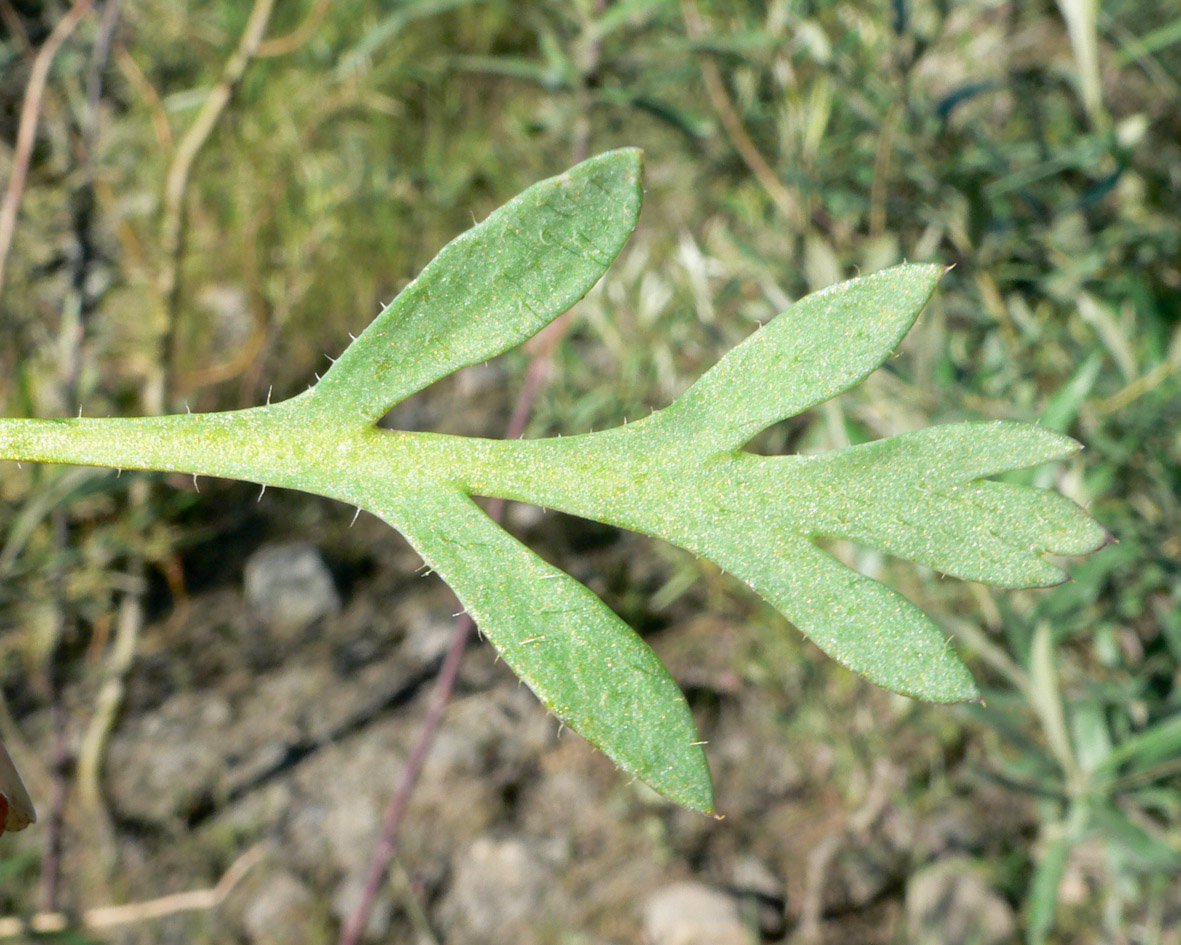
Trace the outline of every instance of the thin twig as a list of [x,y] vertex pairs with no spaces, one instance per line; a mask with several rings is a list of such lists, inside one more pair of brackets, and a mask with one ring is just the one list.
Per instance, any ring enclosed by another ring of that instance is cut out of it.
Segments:
[[165,308],[165,333],[160,368],[150,380],[148,394],[153,403],[147,404],[150,413],[165,413],[170,393],[168,386],[175,370],[177,353],[176,309],[179,297],[181,256],[183,248],[184,201],[193,165],[199,152],[209,138],[250,62],[254,59],[264,36],[274,5],[274,0],[255,0],[237,47],[226,63],[220,77],[203,104],[192,124],[181,139],[167,171],[163,199],[163,217],[161,229],[161,246],[164,258],[158,289]]
[[[409,802],[451,699],[460,666],[474,627],[471,617],[465,612],[456,620],[450,644],[432,693],[430,705],[422,728],[384,815],[382,831],[373,856],[361,899],[342,931],[339,945],[357,945],[397,850],[401,825]],[[539,344],[530,362],[524,383],[514,406],[506,431],[506,439],[518,439],[523,433],[537,398],[548,376],[555,347],[569,327],[569,313],[565,313],[538,335]],[[505,501],[495,497],[488,503],[488,515],[498,523],[503,516]]]
[[805,874],[804,890],[795,931],[789,940],[790,945],[814,945],[823,941],[824,895],[832,877],[832,868],[842,850],[848,847],[851,841],[864,836],[873,828],[889,805],[890,796],[898,790],[898,772],[889,761],[878,759],[868,780],[864,799],[857,809],[836,814],[832,820],[832,827],[810,850],[804,866]]
[[386,809],[381,834],[373,856],[361,899],[342,931],[339,945],[356,945],[369,920],[378,893],[385,880],[389,867],[397,851],[401,825],[408,804],[451,698],[463,655],[475,624],[465,612],[457,620],[449,647],[431,697],[429,709],[418,739],[412,750],[395,791]]
[[[113,647],[107,658],[105,670],[106,677],[96,699],[94,712],[80,747],[78,761],[78,776],[79,798],[86,811],[87,819],[110,837],[113,833],[103,800],[101,788],[102,763],[108,741],[122,703],[126,677],[132,667],[143,620],[142,588],[146,583],[146,571],[142,559],[138,558],[129,567],[135,586],[122,597],[117,613]],[[133,485],[133,490],[143,482],[146,490],[148,480],[140,478]]]
[[[41,865],[40,898],[43,910],[52,911],[56,906],[62,853],[64,846],[63,840],[65,809],[68,792],[68,772],[70,757],[66,733],[67,721],[60,680],[50,682],[53,687],[51,709],[53,740],[52,758],[50,763],[51,781],[51,796],[49,812],[46,818],[46,843]],[[62,658],[56,653],[52,659],[55,664]]]
[[[89,250],[91,219],[96,201],[93,153],[98,134],[105,73],[110,60],[112,41],[121,10],[120,0],[106,0],[95,39],[86,83],[86,110],[82,117],[82,145],[80,149],[81,181],[77,195],[76,236],[80,247],[71,297],[64,308],[62,379],[64,398],[71,408],[80,404],[78,387],[86,310],[85,287],[92,254]],[[107,678],[100,689],[95,710],[82,741],[76,776],[79,798],[86,812],[86,824],[100,830],[108,844],[113,840],[113,829],[102,801],[100,783],[102,759],[121,696],[121,680],[130,667],[133,652],[128,652],[128,642],[123,631],[125,608],[120,607],[115,646],[107,661]],[[134,562],[131,571],[143,571],[142,562]]]
[[[95,204],[93,152],[98,133],[103,81],[119,9],[119,0],[106,0],[93,44],[83,111],[80,119],[81,135],[76,151],[79,164],[76,187],[70,201],[75,245],[71,277],[61,308],[58,336],[57,402],[71,413],[80,405],[79,382],[82,372],[82,354],[88,308],[87,287],[94,257],[92,222]],[[46,853],[42,861],[42,908],[49,912],[57,907],[60,866],[64,844],[64,820],[69,775],[73,760],[66,738],[67,715],[63,704],[62,686],[56,682],[63,653],[60,643],[53,651],[50,671],[54,721],[53,784],[47,828]],[[66,504],[57,504],[52,511],[56,591],[54,605],[59,636],[64,637],[77,623],[67,606],[65,563],[69,557],[69,512]],[[88,771],[80,771],[84,783]]]
[[315,0],[315,2],[299,26],[291,32],[281,36],[266,40],[260,44],[257,53],[258,57],[272,57],[289,54],[307,42],[314,35],[330,6],[331,0]]
[[173,144],[172,132],[162,98],[122,43],[118,43],[114,52],[115,61],[124,77],[128,82],[140,95],[150,114],[158,145],[165,152],[171,151]]
[[31,59],[34,54],[27,32],[21,19],[9,0],[0,0],[0,18],[13,36],[17,38],[25,55]]
[[1114,394],[1096,403],[1093,407],[1100,416],[1106,415],[1123,409],[1136,400],[1164,384],[1174,375],[1181,372],[1181,346],[1178,346],[1168,357],[1144,374],[1135,378]]
[[804,866],[805,877],[804,890],[797,924],[790,940],[791,945],[815,945],[822,941],[823,895],[827,881],[830,876],[830,868],[841,846],[843,833],[838,829],[821,838],[819,842],[813,844],[807,855]]
[[51,775],[50,803],[45,829],[45,850],[41,864],[40,893],[41,909],[50,911],[56,908],[64,842],[65,812],[69,789],[69,775],[72,759],[67,737],[68,717],[64,702],[64,654],[72,620],[67,608],[65,556],[68,545],[68,523],[64,507],[58,504],[52,511],[53,544],[56,550],[52,579],[53,593],[52,609],[54,628],[53,644],[48,657],[48,685],[52,724]]
[[87,165],[88,178],[93,176],[93,164],[91,157],[99,126],[100,108],[104,87],[104,78],[110,59],[112,43],[121,10],[121,0],[106,0],[103,6],[99,28],[95,38],[87,74],[86,91],[86,111],[83,117],[83,155]]
[[257,845],[239,856],[214,887],[167,895],[159,898],[120,906],[106,906],[86,910],[78,921],[63,913],[48,911],[38,913],[27,920],[16,917],[0,918],[0,938],[24,937],[31,933],[41,935],[59,933],[71,928],[80,928],[87,931],[102,931],[192,911],[207,911],[219,906],[265,854],[265,847]]
[[3,288],[6,263],[12,240],[41,110],[41,105],[50,67],[58,49],[91,7],[91,0],[76,0],[71,9],[62,17],[39,50],[34,60],[22,107],[21,116],[13,157],[11,175],[3,204],[0,208],[0,292]]
[[[786,219],[797,227],[803,225],[803,215],[799,201],[781,181],[748,134],[732,103],[719,69],[713,60],[704,55],[700,59],[700,67],[710,101],[732,143],[745,164]],[[690,38],[696,41],[703,38],[705,31],[704,24],[693,0],[682,0],[683,15]]]
[[60,406],[72,413],[78,406],[78,387],[82,366],[82,351],[85,323],[90,305],[87,298],[87,285],[95,254],[92,232],[92,220],[96,203],[93,152],[97,137],[104,75],[109,58],[110,46],[120,8],[119,0],[107,0],[102,10],[93,46],[86,84],[85,105],[80,118],[81,134],[76,151],[79,165],[76,186],[71,202],[75,246],[69,290],[63,303],[59,331],[59,355],[58,378]]

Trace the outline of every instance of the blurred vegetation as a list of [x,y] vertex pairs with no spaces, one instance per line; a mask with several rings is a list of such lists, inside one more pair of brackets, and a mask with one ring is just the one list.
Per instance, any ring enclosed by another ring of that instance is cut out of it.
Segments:
[[[1120,542],[1073,568],[1074,582],[1051,591],[1004,593],[920,574],[849,547],[841,555],[917,599],[954,633],[989,689],[985,704],[953,713],[916,706],[899,712],[911,747],[931,768],[907,787],[918,814],[936,797],[1001,787],[1036,810],[1033,833],[1000,838],[990,865],[1034,942],[1178,942],[1181,926],[1181,432],[1181,18],[1169,0],[1086,2],[737,2],[430,0],[279,4],[263,44],[196,158],[186,192],[176,291],[160,296],[169,261],[161,230],[167,168],[246,26],[249,4],[124,0],[96,101],[86,95],[101,14],[87,16],[54,58],[0,301],[0,407],[5,415],[140,412],[152,373],[165,369],[169,408],[223,409],[295,394],[447,240],[529,183],[566,167],[583,153],[636,144],[647,151],[647,205],[633,244],[585,303],[559,354],[529,435],[593,430],[666,403],[729,347],[805,291],[906,259],[954,263],[936,300],[890,364],[855,391],[760,438],[758,450],[818,450],[966,417],[1038,420],[1087,444],[1080,460],[1033,476],[1091,509]],[[183,591],[178,549],[201,540],[200,500],[189,492],[156,489],[147,503],[130,501],[126,479],[90,472],[6,467],[0,480],[0,674],[14,716],[40,711],[68,681],[97,690],[117,601],[149,580]],[[681,600],[750,623],[749,643],[734,669],[784,706],[784,730],[837,745],[834,775],[870,768],[883,742],[856,722],[864,688],[802,646],[785,645],[769,612],[698,562],[662,547],[657,607]],[[68,6],[0,0],[0,177],[7,181],[32,57]],[[505,417],[529,354],[506,355]],[[37,865],[26,857],[2,868],[31,882]]]

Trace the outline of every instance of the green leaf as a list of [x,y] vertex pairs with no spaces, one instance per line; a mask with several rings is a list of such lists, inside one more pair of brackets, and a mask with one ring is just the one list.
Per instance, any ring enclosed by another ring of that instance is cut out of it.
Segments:
[[[1096,807],[1092,814],[1093,821],[1107,838],[1110,852],[1120,858],[1134,861],[1137,867],[1143,870],[1166,871],[1175,876],[1181,867],[1181,851],[1167,829],[1150,831],[1147,827],[1136,822],[1114,804],[1104,804]],[[1145,819],[1148,824],[1152,823],[1150,819]]]
[[1099,764],[1094,774],[1097,784],[1114,778],[1123,766],[1128,766],[1131,774],[1149,772],[1181,757],[1181,714],[1173,715],[1156,721],[1122,740]]
[[900,435],[815,458],[809,469],[815,491],[826,494],[811,521],[816,534],[851,540],[954,576],[1014,588],[1048,586],[1064,582],[1067,573],[1040,557],[1044,554],[1082,554],[1101,546],[1107,533],[1074,503],[1048,491],[976,478],[1068,457],[1080,448],[1072,439],[1037,427],[1007,422],[954,424]]
[[825,401],[860,382],[889,356],[930,298],[944,269],[933,265],[903,265],[839,284],[805,297],[756,332],[728,354],[663,413],[665,421],[693,431],[698,440],[721,450],[741,447],[763,428]]
[[1028,697],[1037,716],[1050,751],[1058,763],[1068,781],[1077,776],[1078,767],[1066,723],[1066,708],[1062,695],[1054,650],[1055,644],[1050,627],[1045,621],[1035,628],[1029,659],[1030,684]]
[[1059,888],[1071,854],[1079,838],[1071,833],[1054,838],[1037,863],[1031,882],[1028,897],[1027,942],[1031,945],[1044,945],[1054,925]]
[[[628,149],[603,155],[530,189],[445,248],[344,354],[312,391],[283,403],[230,413],[116,420],[0,420],[0,458],[167,470],[231,477],[323,494],[371,510],[400,530],[449,584],[506,661],[559,717],[656,790],[695,810],[713,810],[707,765],[685,699],[650,648],[585,587],[536,556],[484,515],[470,496],[483,495],[529,502],[658,536],[711,559],[746,582],[835,659],[882,686],[915,697],[945,702],[976,698],[975,684],[943,632],[903,596],[840,563],[816,544],[822,538],[844,538],[956,575],[1017,588],[1056,583],[1064,573],[1042,555],[1086,553],[1110,538],[1084,511],[1056,494],[982,477],[1071,456],[1078,444],[1046,429],[1013,423],[959,424],[916,432],[819,456],[756,456],[741,449],[760,429],[849,389],[889,356],[935,288],[940,267],[903,265],[804,297],[726,356],[674,404],[644,420],[592,435],[526,441],[498,441],[381,429],[376,422],[393,404],[460,367],[484,360],[526,339],[579,299],[607,269],[635,225],[640,199],[640,153]],[[1146,756],[1157,750],[1158,737],[1142,744]]]
[[430,491],[386,504],[376,501],[369,507],[405,535],[429,566],[441,575],[505,661],[557,717],[611,757],[621,767],[680,804],[706,813],[713,812],[712,784],[703,748],[683,694],[651,648],[591,591],[529,550],[487,517],[469,497],[459,492]]
[[740,522],[723,522],[700,552],[747,583],[832,658],[879,685],[896,692],[936,702],[959,702],[979,698],[970,673],[952,648],[948,636],[902,595],[842,564],[804,538],[747,520]]
[[408,396],[461,367],[483,362],[525,341],[581,299],[604,274],[630,236],[640,213],[642,158],[639,149],[623,149],[588,160],[567,173],[536,184],[446,246],[345,351],[306,398],[345,422],[371,423]]

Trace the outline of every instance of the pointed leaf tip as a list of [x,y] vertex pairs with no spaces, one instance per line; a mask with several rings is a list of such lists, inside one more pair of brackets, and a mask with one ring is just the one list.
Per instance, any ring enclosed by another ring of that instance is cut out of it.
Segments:
[[944,270],[938,265],[905,264],[832,286],[802,298],[731,351],[674,403],[661,412],[661,423],[694,433],[696,439],[722,451],[741,447],[762,429],[823,402],[861,382],[892,353],[932,295]]
[[817,489],[829,496],[812,522],[817,533],[845,539],[932,567],[941,573],[1009,588],[1052,586],[1063,581],[1064,571],[1041,557],[1045,554],[1085,554],[1095,549],[1102,539],[1102,528],[1082,509],[1057,493],[1016,484],[987,481],[983,477],[1069,457],[1079,445],[1068,437],[1035,425],[1003,421],[940,425],[837,451],[818,458],[805,473]]
[[[948,703],[970,701],[979,695],[969,670],[956,653],[947,634],[902,595],[844,565],[814,543],[808,535],[815,521],[786,523],[763,492],[764,500],[750,508],[724,509],[697,521],[690,532],[664,534],[672,541],[715,562],[728,573],[744,581],[832,658],[881,687],[925,701]],[[751,467],[768,458],[752,458]]]
[[633,148],[610,152],[585,161],[563,174],[535,184],[447,245],[342,354],[303,402],[306,407],[331,413],[345,422],[374,423],[398,402],[461,367],[482,362],[522,343],[581,299],[604,274],[626,242],[637,222],[641,201],[642,152]]
[[375,504],[372,510],[404,534],[431,568],[447,581],[483,633],[505,661],[551,711],[568,726],[606,753],[615,763],[673,801],[706,814],[713,811],[713,789],[707,761],[688,705],[670,673],[647,644],[586,587],[537,556],[496,524],[465,494],[430,490],[395,504]]

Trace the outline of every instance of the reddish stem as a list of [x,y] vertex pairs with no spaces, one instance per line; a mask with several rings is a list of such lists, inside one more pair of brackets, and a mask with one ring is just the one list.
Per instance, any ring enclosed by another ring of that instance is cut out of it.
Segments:
[[[474,626],[472,619],[465,612],[456,621],[451,642],[434,689],[428,715],[395,792],[386,809],[382,830],[360,901],[343,929],[338,945],[357,945],[372,912],[376,899],[397,849],[401,824],[409,801],[452,695],[459,668]],[[507,440],[522,437],[537,398],[547,379],[554,351],[570,327],[571,313],[566,312],[541,331],[533,340],[534,350],[525,379],[514,406],[506,431]],[[494,521],[501,522],[506,500],[494,498],[488,502],[487,512]],[[581,135],[575,144],[575,159],[579,162],[586,159],[589,146],[589,136]],[[590,58],[597,62],[600,48],[596,41],[590,51]],[[600,15],[605,8],[605,0],[595,0],[594,9]]]
[[[381,834],[375,850],[360,901],[342,930],[338,945],[358,945],[398,847],[401,826],[408,805],[451,698],[462,660],[475,623],[465,612],[456,620],[451,641],[433,690],[430,705],[420,733],[385,812]],[[506,439],[518,439],[523,433],[537,397],[547,378],[554,349],[569,326],[569,312],[552,323],[537,336],[537,345],[506,430]],[[488,503],[488,516],[499,522],[503,515],[505,501],[496,497]]]

